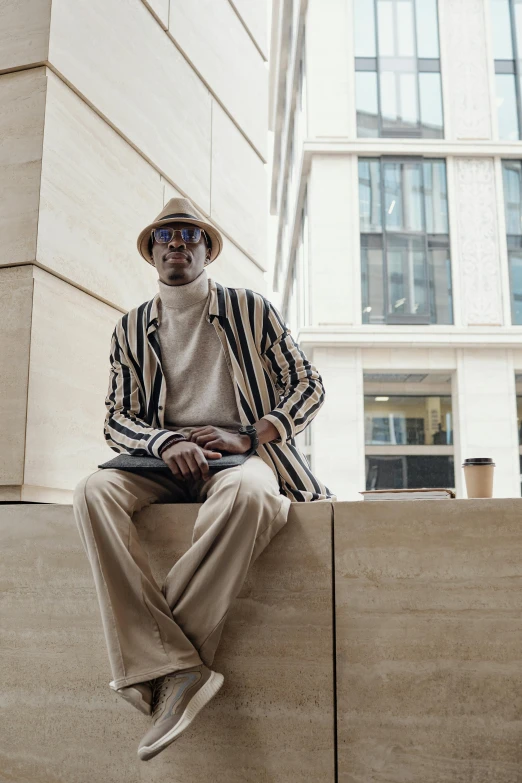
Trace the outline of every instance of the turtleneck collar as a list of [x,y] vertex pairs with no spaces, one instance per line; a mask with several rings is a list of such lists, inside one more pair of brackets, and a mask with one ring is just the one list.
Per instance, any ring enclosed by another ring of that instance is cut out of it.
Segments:
[[187,284],[179,285],[168,285],[158,279],[159,294],[162,306],[179,310],[183,309],[205,299],[209,296],[209,279],[207,271],[204,267],[199,276]]

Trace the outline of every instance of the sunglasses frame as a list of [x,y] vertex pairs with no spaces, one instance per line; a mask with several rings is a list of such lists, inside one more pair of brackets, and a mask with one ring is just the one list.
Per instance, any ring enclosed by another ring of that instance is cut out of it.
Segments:
[[[182,229],[175,229],[170,226],[160,227],[152,228],[151,234],[151,238],[154,245],[154,241],[158,244],[168,244],[173,238],[179,232],[183,241],[189,244],[197,244],[200,240],[202,235],[204,236],[206,245],[208,246],[210,245],[209,241],[208,236],[205,231],[201,227],[197,226],[193,226],[190,228],[199,229],[201,233],[198,240],[192,241],[187,240],[183,238],[182,232],[185,230],[189,230],[191,229],[186,227]],[[172,230],[173,234],[171,238],[166,242],[162,242],[156,239],[155,233],[156,229],[160,229],[163,228],[168,228]]]

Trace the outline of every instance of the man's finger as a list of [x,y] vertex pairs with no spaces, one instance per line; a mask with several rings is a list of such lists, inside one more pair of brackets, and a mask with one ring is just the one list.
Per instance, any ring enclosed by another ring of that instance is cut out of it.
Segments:
[[217,450],[222,449],[224,448],[223,443],[220,439],[214,439],[216,440],[211,440],[205,444],[205,448],[212,450]]
[[183,477],[185,479],[190,477],[191,473],[186,461],[181,455],[176,455],[176,461]]
[[215,439],[215,436],[212,434],[204,434],[196,437],[195,442],[199,445],[206,445],[210,440]]
[[201,475],[204,479],[208,478],[209,472],[208,464],[204,456],[202,451],[200,455],[198,452],[195,457],[200,469]]
[[199,466],[194,453],[191,453],[186,456],[186,460],[190,471],[191,477],[196,481],[201,478],[201,474]]
[[192,431],[191,435],[197,434],[201,434],[204,432],[209,432],[214,428],[209,425],[207,425],[203,427],[196,428]]
[[179,477],[182,475],[178,465],[175,459],[171,458],[167,459],[167,464],[169,468],[174,476]]

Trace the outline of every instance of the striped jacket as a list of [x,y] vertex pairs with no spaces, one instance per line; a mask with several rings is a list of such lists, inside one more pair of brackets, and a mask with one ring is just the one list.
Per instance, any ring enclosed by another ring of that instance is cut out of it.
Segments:
[[[233,379],[240,418],[243,424],[253,424],[263,417],[271,422],[279,432],[279,438],[258,446],[255,453],[275,469],[279,478],[280,492],[294,501],[337,500],[336,496],[311,471],[306,458],[295,445],[295,436],[308,426],[323,404],[325,394],[321,376],[295,342],[276,308],[262,295],[249,289],[226,287],[209,277],[210,300],[207,321],[213,324],[223,347]],[[111,339],[109,384],[105,404],[104,436],[110,448],[117,452],[141,456],[159,456],[158,449],[174,430],[164,428],[164,415],[167,389],[161,365],[160,343],[156,331],[159,324],[158,292],[154,297],[123,315],[116,324]]]

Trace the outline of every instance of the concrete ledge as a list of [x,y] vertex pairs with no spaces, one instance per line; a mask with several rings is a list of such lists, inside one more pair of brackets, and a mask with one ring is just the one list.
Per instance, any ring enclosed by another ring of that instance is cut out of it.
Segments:
[[[110,672],[90,566],[81,545],[70,505],[0,505],[0,548],[2,584],[2,697],[0,701],[0,768],[6,780],[63,783],[137,783],[141,781],[253,783],[315,781],[334,782],[333,643],[331,502],[292,505],[288,522],[254,563],[228,617],[213,666],[225,676],[224,687],[180,740],[146,765],[137,758],[136,747],[150,722],[109,689]],[[160,583],[175,560],[188,548],[199,504],[154,504],[133,518],[149,554],[152,570]]]
[[347,502],[333,503],[334,515],[338,733],[339,783],[399,781],[430,783],[469,781],[476,783],[519,783],[522,757],[522,498],[476,500]]
[[[253,565],[227,619],[214,667],[225,674],[225,686],[181,739],[148,764],[138,761],[135,749],[149,722],[108,688],[110,673],[91,573],[77,533],[70,505],[0,505],[2,694],[0,716],[2,780],[63,783],[170,781],[209,783],[333,783],[337,766],[339,783],[400,781],[498,783],[519,783],[522,760],[521,726],[522,702],[522,499],[509,499],[363,503],[351,502],[292,504],[289,520]],[[199,504],[154,504],[134,517],[158,582],[188,546]]]

